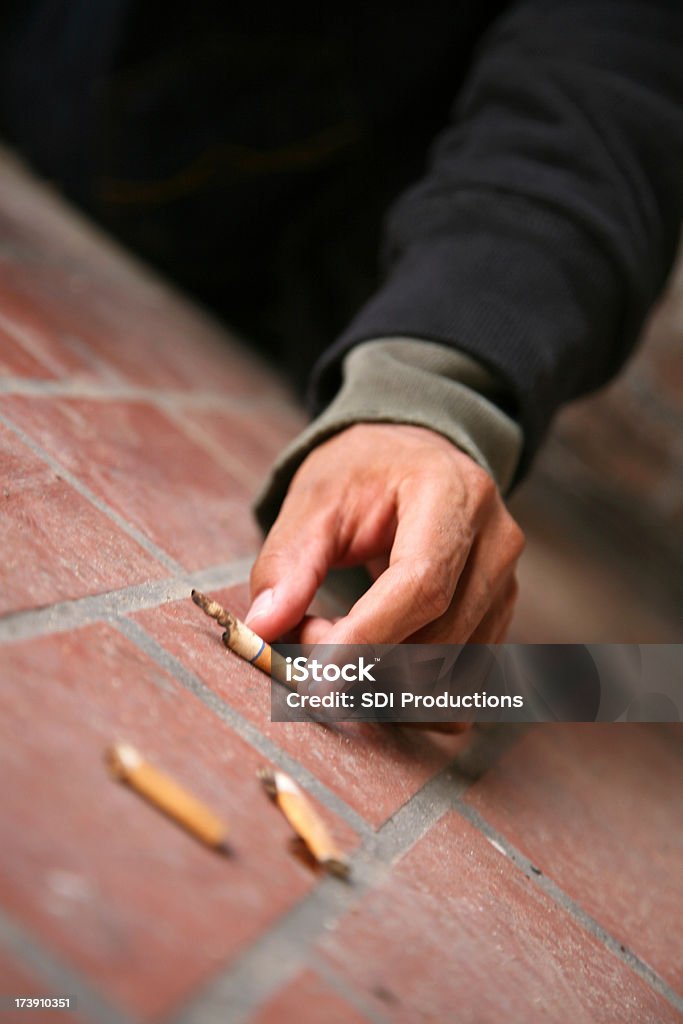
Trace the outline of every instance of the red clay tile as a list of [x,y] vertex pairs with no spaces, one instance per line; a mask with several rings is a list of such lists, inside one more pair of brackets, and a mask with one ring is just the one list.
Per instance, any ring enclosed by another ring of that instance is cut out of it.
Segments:
[[302,972],[291,982],[282,989],[250,1019],[250,1024],[324,1024],[369,1024],[369,1018],[363,1015],[313,971],[307,970]]
[[255,397],[268,392],[281,400],[287,393],[271,367],[256,353],[160,282],[146,282],[147,287],[133,286],[127,276],[121,282],[109,266],[104,274],[90,267],[69,270],[63,265],[23,265],[0,260],[3,273],[0,304],[20,330],[32,330],[47,354],[82,375],[125,380],[134,385]]
[[63,332],[52,322],[48,311],[30,295],[23,296],[11,287],[5,276],[7,269],[0,260],[0,321],[6,333],[20,342],[23,349],[28,352],[38,366],[47,368],[47,374],[43,371],[32,375],[51,378],[68,376],[87,380],[103,377],[101,362],[79,342],[78,338],[69,333]]
[[[0,950],[0,996],[18,998],[31,997],[36,998],[45,997],[50,998],[69,997],[74,998],[74,992],[60,991],[31,975],[25,967],[17,963],[7,951]],[[28,1009],[22,1007],[12,1011],[5,1010],[0,1016],[4,1024],[44,1024],[47,1014],[48,1020],[55,1019],[61,1024],[77,1024],[78,1018],[67,1009]]]
[[276,457],[304,426],[306,421],[305,416],[294,407],[274,404],[270,406],[257,406],[250,409],[214,412],[186,412],[184,418],[200,427],[219,445],[247,467],[258,477],[263,478]]
[[[378,827],[462,749],[464,738],[404,730],[396,727],[353,723],[339,723],[333,728],[307,722],[277,723],[270,722],[270,683],[267,677],[224,649],[220,640],[221,630],[195,607],[189,599],[138,613],[134,617],[167,649],[233,707],[259,726],[260,730],[312,772],[374,826]],[[220,602],[240,616],[245,614],[248,604],[247,587],[239,587],[214,594]]]
[[683,725],[662,730],[654,725],[548,725],[534,728],[469,791],[466,799],[614,936],[647,962],[678,991],[683,993],[683,961],[673,936],[679,934],[683,911],[683,800]]
[[4,427],[0,426],[0,548],[0,615],[57,601],[77,598],[165,576],[166,570],[75,490]]
[[247,510],[249,494],[247,488],[157,409],[146,403],[40,399],[6,395],[0,402],[1,409],[93,491],[153,541],[189,569],[200,568],[254,551],[261,538]]
[[7,321],[0,308],[0,376],[15,376],[39,379],[52,379],[56,376],[47,366],[44,360],[37,357],[8,332],[3,325],[3,321],[8,326]]
[[536,1024],[614,1024],[615,1020],[643,1024],[679,1024],[681,1015],[582,928],[460,816],[450,812],[400,861],[379,889],[371,893],[323,939],[319,950],[333,965],[336,971],[394,1024],[455,1021],[459,1024],[500,1024],[501,1020]]
[[122,376],[132,384],[256,396],[266,393],[282,397],[286,393],[274,372],[235,339],[226,329],[186,301],[145,267],[3,157],[3,189],[0,198],[0,236],[4,242],[0,254],[0,311],[10,311],[18,326],[33,328],[38,347],[56,363],[55,370],[103,379]]
[[[140,1014],[158,1015],[169,1011],[252,941],[316,883],[312,871],[289,852],[290,827],[265,796],[255,775],[263,759],[215,716],[116,631],[101,625],[2,648],[3,685],[0,689],[0,774],[7,784],[0,787],[0,819],[3,823],[3,842],[0,848],[0,899],[11,914],[114,1001]],[[110,779],[102,760],[106,746],[123,738],[214,808],[229,823],[234,856],[228,859],[205,848],[124,786]],[[348,841],[349,827],[343,826],[344,843]]]
[[35,344],[61,371],[99,379],[124,378],[134,385],[220,392],[230,395],[286,394],[274,372],[212,319],[189,304],[135,260],[28,179],[10,170],[3,160],[3,193],[0,197],[0,233],[4,241],[0,257],[0,310],[10,316],[18,329],[32,331]]

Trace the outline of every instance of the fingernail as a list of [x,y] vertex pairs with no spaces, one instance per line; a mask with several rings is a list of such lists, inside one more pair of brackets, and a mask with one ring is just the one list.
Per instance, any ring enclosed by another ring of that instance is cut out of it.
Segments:
[[254,600],[245,617],[245,623],[248,625],[268,612],[273,605],[274,590],[270,588],[264,591]]

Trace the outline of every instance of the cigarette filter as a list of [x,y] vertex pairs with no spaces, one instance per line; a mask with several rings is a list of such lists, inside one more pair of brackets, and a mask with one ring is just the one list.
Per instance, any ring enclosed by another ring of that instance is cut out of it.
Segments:
[[125,743],[117,743],[106,752],[107,764],[114,777],[125,783],[208,846],[225,853],[229,851],[226,839],[227,828],[223,821],[200,801],[175,781],[144,760],[134,748]]
[[298,836],[302,839],[317,862],[329,872],[339,877],[347,878],[350,872],[349,861],[336,845],[327,827],[305,794],[289,776],[282,772],[264,769],[258,774],[266,791],[274,800]]

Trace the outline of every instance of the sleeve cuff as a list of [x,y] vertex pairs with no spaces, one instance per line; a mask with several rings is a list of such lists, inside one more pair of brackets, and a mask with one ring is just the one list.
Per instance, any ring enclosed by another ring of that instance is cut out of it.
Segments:
[[358,422],[395,422],[427,427],[441,434],[470,456],[492,476],[503,494],[512,483],[523,446],[522,431],[518,424],[495,404],[495,399],[504,397],[495,378],[475,360],[442,344],[410,338],[368,340],[354,348],[344,359],[342,387],[330,404],[280,455],[255,503],[255,512],[261,527],[267,530],[276,517],[292,477],[312,449],[335,434]]

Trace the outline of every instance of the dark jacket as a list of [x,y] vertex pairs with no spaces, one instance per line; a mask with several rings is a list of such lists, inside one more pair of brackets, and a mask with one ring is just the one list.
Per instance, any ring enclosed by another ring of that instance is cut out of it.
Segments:
[[[504,382],[506,407],[523,425],[527,465],[558,405],[605,383],[624,362],[672,264],[683,207],[683,8],[678,0],[524,0],[515,4],[444,2],[321,5],[315,18],[293,6],[261,2],[239,10],[203,0],[171,18],[167,4],[110,0],[94,4],[72,0],[23,0],[5,7],[0,58],[0,128],[39,167],[110,228],[245,328],[298,350],[295,362],[309,367],[315,348],[351,323],[322,357],[312,374],[312,405],[320,409],[337,390],[342,353],[364,339],[401,335],[444,342],[474,356]],[[381,245],[381,280],[374,269],[374,248],[388,207]]]

